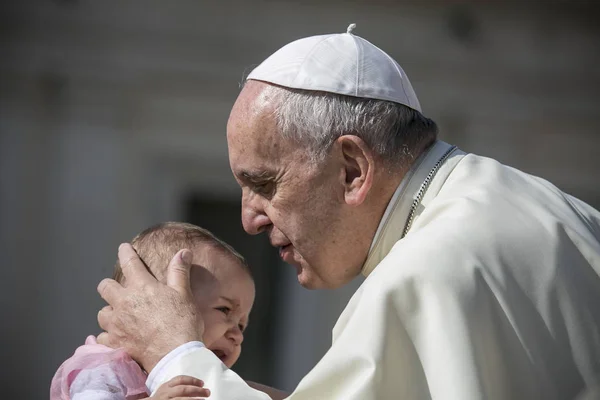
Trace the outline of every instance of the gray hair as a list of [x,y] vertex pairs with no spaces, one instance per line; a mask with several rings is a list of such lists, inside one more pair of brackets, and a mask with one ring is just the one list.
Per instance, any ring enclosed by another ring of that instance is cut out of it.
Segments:
[[437,135],[437,124],[417,111],[403,105],[388,101],[361,98],[324,92],[302,90],[271,86],[270,93],[276,97],[275,115],[278,126],[284,136],[306,146],[309,150],[312,161],[318,162],[323,160],[337,138],[349,134],[359,136],[378,155],[389,165],[406,165],[414,160],[425,144],[433,141]]

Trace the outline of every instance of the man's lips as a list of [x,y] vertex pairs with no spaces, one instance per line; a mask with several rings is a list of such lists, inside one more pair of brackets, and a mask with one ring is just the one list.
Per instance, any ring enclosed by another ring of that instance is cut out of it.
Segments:
[[294,247],[292,243],[288,239],[284,238],[278,238],[271,237],[270,240],[272,246],[278,248],[280,258],[285,262],[293,265],[297,264],[294,258]]
[[294,249],[292,244],[291,243],[286,245],[279,247],[279,255],[283,260],[284,261],[289,264],[294,264]]
[[280,238],[270,236],[269,239],[271,246],[278,248],[284,247],[290,244],[292,243],[286,238],[284,237],[278,237]]

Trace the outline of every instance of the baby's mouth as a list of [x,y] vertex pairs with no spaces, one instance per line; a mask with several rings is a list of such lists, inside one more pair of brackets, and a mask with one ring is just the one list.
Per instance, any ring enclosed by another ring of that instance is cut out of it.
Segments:
[[226,358],[227,358],[227,354],[225,351],[218,349],[214,349],[216,350],[212,350],[215,355],[224,363]]

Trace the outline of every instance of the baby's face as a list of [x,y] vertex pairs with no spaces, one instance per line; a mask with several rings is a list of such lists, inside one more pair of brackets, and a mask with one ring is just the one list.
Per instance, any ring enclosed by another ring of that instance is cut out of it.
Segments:
[[255,297],[255,291],[254,282],[236,257],[213,245],[202,244],[193,249],[194,256],[193,267],[191,271],[191,285],[196,306],[204,321],[204,334],[203,341],[207,348],[214,352],[227,367],[231,367],[240,356],[243,333],[248,323],[249,316]]

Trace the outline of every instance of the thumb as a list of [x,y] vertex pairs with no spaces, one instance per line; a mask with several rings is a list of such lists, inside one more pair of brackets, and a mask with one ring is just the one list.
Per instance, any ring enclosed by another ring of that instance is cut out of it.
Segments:
[[187,294],[191,293],[190,278],[190,272],[193,259],[193,254],[189,249],[185,249],[178,252],[172,259],[169,264],[167,271],[167,285],[182,294]]

